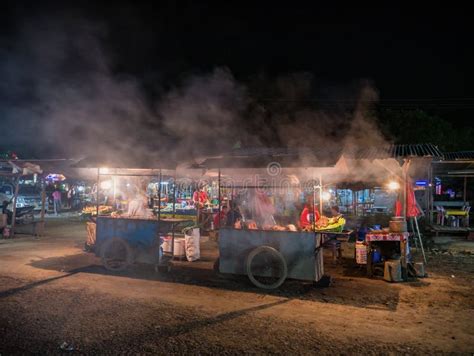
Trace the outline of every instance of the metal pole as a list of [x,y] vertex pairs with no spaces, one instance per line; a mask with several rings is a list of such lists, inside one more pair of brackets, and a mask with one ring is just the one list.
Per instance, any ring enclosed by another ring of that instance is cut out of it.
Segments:
[[320,191],[319,201],[320,207],[320,214],[322,217],[323,213],[323,197],[322,199],[323,191],[323,187],[322,176],[320,173],[319,177]]
[[116,194],[116,176],[112,176],[113,186],[113,200],[115,204]]
[[20,177],[18,176],[16,184],[15,189],[13,200],[13,209],[11,227],[11,238],[15,237],[14,236],[15,225],[16,219],[16,206],[19,189],[19,185]]
[[[423,257],[424,263],[427,264],[427,261],[424,249],[423,244],[419,227],[417,220],[417,216],[413,217],[416,228],[416,231],[418,235],[418,237],[420,244]],[[415,236],[415,240],[416,242],[416,238]]]
[[[219,229],[220,227],[220,221],[221,203],[221,170],[219,166],[218,171],[218,226],[215,228]],[[211,217],[212,219],[212,215],[211,213]]]
[[159,176],[159,180],[158,197],[159,202],[158,209],[158,220],[162,219],[161,218],[161,195],[162,177],[162,172],[160,168]]
[[99,215],[99,195],[100,177],[100,168],[98,168],[97,171],[97,178],[96,195],[96,217],[100,216]]
[[315,209],[316,193],[316,188],[318,187],[313,184],[313,196],[312,209],[313,221],[311,222],[312,224],[313,231],[315,234],[316,230],[316,220],[315,213],[316,207]]
[[355,217],[356,215],[356,191],[353,189],[351,189],[352,195],[352,210]]
[[[175,173],[173,181],[173,185],[172,189],[173,193],[173,210],[172,208],[173,214],[173,218],[175,218],[175,213],[176,193],[176,173]],[[173,242],[174,244],[174,241]]]
[[430,163],[429,173],[429,177],[428,204],[429,224],[433,224],[433,176],[433,162]]

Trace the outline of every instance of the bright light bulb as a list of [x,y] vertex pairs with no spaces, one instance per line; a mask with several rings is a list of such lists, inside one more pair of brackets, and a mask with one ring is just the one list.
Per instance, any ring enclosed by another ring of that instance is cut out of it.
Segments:
[[388,183],[388,189],[391,190],[398,190],[400,188],[400,184],[399,183],[395,181],[392,181]]
[[328,192],[323,192],[322,195],[322,199],[325,201],[329,201],[331,197],[331,194]]

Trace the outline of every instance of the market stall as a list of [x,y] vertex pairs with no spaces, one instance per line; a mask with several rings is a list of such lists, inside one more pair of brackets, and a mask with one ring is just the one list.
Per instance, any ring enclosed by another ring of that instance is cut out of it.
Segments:
[[284,151],[280,152],[269,150],[264,153],[232,155],[208,159],[201,164],[209,172],[217,173],[219,185],[219,193],[221,205],[219,211],[225,211],[224,219],[218,219],[219,237],[219,269],[220,273],[245,274],[257,287],[270,289],[277,288],[287,278],[317,282],[322,278],[324,271],[322,249],[322,232],[342,231],[345,222],[342,217],[323,217],[322,203],[324,192],[323,175],[333,170],[337,159],[325,157],[325,161],[305,154],[304,164],[299,152]]
[[[158,267],[162,265],[166,267],[174,255],[175,235],[180,234],[186,225],[193,225],[192,218],[181,218],[174,216],[176,212],[176,201],[177,189],[174,181],[175,171],[175,164],[151,163],[142,166],[136,162],[129,162],[107,159],[90,158],[79,162],[74,166],[95,169],[97,181],[91,194],[95,197],[90,206],[86,206],[83,210],[83,214],[87,219],[87,226],[88,238],[85,247],[100,256],[105,267],[111,270],[121,270],[136,262],[150,263]],[[165,254],[162,249],[163,241],[171,239],[171,249]],[[168,202],[172,203],[171,217],[165,216]],[[169,183],[172,189],[163,189],[163,182]],[[164,167],[156,169],[146,167],[154,165]],[[163,217],[162,210],[166,210]]]
[[[359,245],[365,245],[364,258],[355,259],[358,263],[366,264],[370,275],[374,268],[377,246],[382,241],[393,241],[398,236],[396,250],[381,260],[397,259],[401,267],[402,275],[406,276],[409,259],[406,220],[417,216],[416,201],[408,179],[411,158],[396,159],[390,156],[374,159],[347,158],[340,153],[319,155],[311,150],[288,150],[261,149],[256,154],[237,150],[223,156],[208,158],[182,169],[111,168],[112,164],[97,169],[95,209],[97,228],[96,253],[100,255],[108,269],[125,268],[130,264],[129,255],[133,256],[132,260],[168,266],[183,239],[178,237],[184,235],[182,223],[197,224],[192,232],[188,231],[188,237],[210,230],[218,234],[219,258],[218,266],[221,273],[244,274],[257,286],[263,288],[277,288],[287,278],[318,282],[324,274],[322,247],[329,247],[336,251],[340,248],[340,237],[352,233],[346,228],[347,218],[341,214],[337,200],[333,200],[336,183],[352,181],[356,182],[371,181],[383,182],[398,197],[394,209],[401,220],[401,229],[395,230],[383,225],[371,227]],[[139,214],[133,213],[137,204],[147,207]],[[120,258],[112,259],[111,252],[119,251]],[[145,250],[146,256],[138,257]],[[118,261],[119,267],[111,266]],[[378,240],[374,236],[385,236]]]

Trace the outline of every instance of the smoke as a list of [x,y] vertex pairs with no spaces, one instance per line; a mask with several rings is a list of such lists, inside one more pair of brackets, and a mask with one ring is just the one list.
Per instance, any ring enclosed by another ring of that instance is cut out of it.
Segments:
[[88,22],[68,18],[62,21],[39,19],[27,23],[7,55],[6,65],[2,65],[1,71],[6,79],[2,88],[2,94],[6,92],[11,99],[7,102],[3,102],[5,122],[4,126],[8,134],[3,144],[14,143],[31,147],[41,155],[47,154],[73,156],[83,156],[91,154],[114,152],[119,155],[128,153],[138,142],[151,140],[149,131],[143,128],[154,124],[153,113],[144,100],[144,96],[137,82],[132,78],[113,75],[110,69],[111,64],[104,52],[100,41],[106,34],[104,28]]
[[[142,85],[143,81],[117,71],[113,58],[107,51],[107,28],[74,15],[61,18],[44,18],[28,19],[16,38],[9,42],[1,57],[0,74],[4,79],[0,86],[0,98],[2,122],[2,146],[29,147],[36,156],[84,157],[96,155],[118,159],[144,162],[167,156],[172,159],[191,160],[199,155],[218,154],[228,151],[239,141],[246,145],[271,145],[275,146],[319,149],[330,155],[338,150],[347,151],[385,143],[374,118],[370,113],[371,106],[377,99],[377,93],[367,82],[349,90],[333,89],[321,96],[316,96],[317,81],[308,73],[296,73],[270,80],[264,78],[256,83],[245,85],[236,80],[228,68],[217,68],[210,73],[190,75],[159,97],[150,98]],[[323,98],[340,98],[340,104],[328,106]],[[353,167],[353,174],[358,174],[359,167]],[[156,87],[165,86],[157,82]]]
[[211,74],[204,76],[193,76],[188,79],[179,87],[175,88],[163,98],[158,107],[159,113],[162,118],[164,127],[175,134],[178,140],[173,148],[195,155],[229,151],[239,138],[238,132],[242,118],[242,113],[247,104],[245,88],[236,82],[229,69],[223,68],[217,68]]

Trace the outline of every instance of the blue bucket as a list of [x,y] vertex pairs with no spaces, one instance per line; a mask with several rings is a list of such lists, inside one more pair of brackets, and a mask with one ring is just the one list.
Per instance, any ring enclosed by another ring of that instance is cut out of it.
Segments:
[[382,259],[381,252],[379,250],[376,250],[372,251],[372,261],[373,263],[377,263],[381,262],[381,257]]

